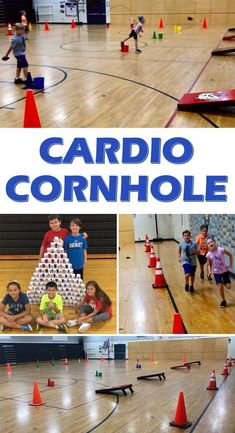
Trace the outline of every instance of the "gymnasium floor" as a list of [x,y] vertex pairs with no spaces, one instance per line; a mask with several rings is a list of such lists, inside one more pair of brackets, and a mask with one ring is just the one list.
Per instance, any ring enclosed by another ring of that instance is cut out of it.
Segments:
[[[192,366],[191,370],[170,370],[170,366],[178,364],[176,362],[160,361],[156,365],[147,361],[143,363],[141,371],[135,369],[136,361],[90,361],[85,365],[84,361],[72,360],[67,367],[61,362],[56,362],[54,369],[49,362],[41,363],[38,369],[33,364],[13,366],[11,377],[6,372],[5,367],[0,368],[0,399],[1,425],[5,433],[24,433],[29,431],[57,433],[67,432],[72,433],[79,432],[88,433],[94,431],[101,433],[133,433],[139,431],[146,433],[161,432],[169,433],[174,431],[178,432],[183,430],[170,427],[168,423],[174,419],[179,391],[184,392],[187,419],[194,424],[185,431],[199,433],[234,433],[235,418],[234,405],[235,368],[232,369],[230,375],[226,377],[220,374],[223,368],[223,361],[203,361],[201,366]],[[133,383],[134,394],[122,395],[95,395],[95,389],[122,383]],[[29,405],[32,400],[33,385],[34,381],[38,381],[42,399],[46,405],[35,407]],[[166,375],[166,380],[137,381],[136,376],[143,374],[150,374],[164,371]],[[212,369],[216,369],[216,375],[218,391],[206,391]],[[55,381],[55,388],[47,387],[48,378]],[[95,373],[97,369],[102,372],[102,378],[96,378]]]
[[[88,258],[87,265],[84,271],[84,282],[95,279],[109,296],[112,302],[113,315],[110,320],[93,325],[86,333],[89,334],[116,334],[117,330],[116,323],[116,259],[90,259]],[[5,288],[8,282],[15,279],[21,283],[22,291],[26,292],[31,277],[39,261],[31,260],[0,260],[0,282],[1,280],[0,296],[1,300],[6,292]],[[70,307],[64,307],[64,314],[67,320],[75,318],[74,308]],[[48,328],[44,328],[38,332],[45,334],[51,334],[59,332]],[[0,334],[9,334],[21,333],[24,331],[12,330],[7,329],[7,330],[0,332]],[[35,318],[38,314],[38,305],[32,305],[32,313]],[[78,326],[69,328],[69,334],[78,334]],[[34,330],[37,328],[34,320],[32,324]]]
[[[73,30],[69,25],[50,25],[50,31],[46,32],[43,25],[33,25],[33,31],[28,35],[27,48],[27,56],[32,76],[45,76],[45,92],[35,91],[35,98],[43,127],[178,127],[183,128],[194,127],[235,127],[234,113],[199,114],[176,112],[177,102],[184,93],[196,91],[210,91],[234,88],[234,55],[211,57],[211,51],[217,47],[227,46],[233,42],[225,42],[221,40],[227,31],[229,25],[211,26],[205,31],[199,26],[189,25],[183,26],[181,32],[175,34],[173,25],[165,27],[163,40],[153,40],[153,28],[146,23],[144,35],[140,42],[141,54],[135,54],[133,40],[129,41],[130,53],[122,53],[119,49],[120,42],[131,30],[127,27],[112,26],[108,29],[103,26],[88,26],[84,25]],[[25,91],[13,84],[15,76],[15,60],[12,55],[8,62],[1,62],[0,99],[0,127],[23,127],[25,98]],[[5,29],[0,29],[1,51],[4,56],[9,44]]]
[[[175,311],[167,289],[153,289],[152,285],[154,281],[155,268],[148,269],[149,254],[145,253],[144,243],[132,243],[124,246],[120,251],[120,333],[153,334],[171,334],[173,327],[173,315]],[[188,334],[214,334],[235,333],[235,325],[234,321],[235,313],[235,283],[232,279],[232,290],[224,290],[228,306],[223,309],[219,307],[221,300],[214,280],[210,282],[206,278],[202,281],[199,276],[199,265],[197,268],[194,294],[184,291],[184,276],[182,267],[178,261],[178,244],[172,240],[154,244],[155,254],[160,257],[165,278],[172,296],[180,313]]]

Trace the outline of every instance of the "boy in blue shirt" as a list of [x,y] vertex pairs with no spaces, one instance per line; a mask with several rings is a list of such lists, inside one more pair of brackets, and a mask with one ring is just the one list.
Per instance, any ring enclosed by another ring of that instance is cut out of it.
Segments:
[[64,241],[64,248],[67,253],[69,260],[72,265],[73,270],[75,275],[80,274],[83,280],[83,270],[85,266],[87,258],[87,249],[88,247],[87,242],[84,238],[82,234],[80,234],[80,231],[82,224],[79,218],[73,218],[70,222],[70,226],[71,234],[66,237]]
[[191,234],[189,230],[185,230],[182,234],[184,240],[179,243],[178,258],[182,265],[184,270],[185,278],[185,291],[194,292],[194,288],[193,284],[194,284],[195,275],[197,264],[197,256],[199,248],[195,242],[191,240]]
[[[9,48],[6,54],[2,59],[2,60],[6,61],[9,59],[9,55],[13,50],[13,53],[17,61],[16,76],[14,83],[19,84],[26,83],[27,79],[28,67],[28,63],[26,58],[25,55],[26,48],[24,32],[24,26],[20,23],[16,23],[15,26],[16,31],[11,40],[11,43]],[[23,73],[25,78],[25,80],[20,79],[21,70],[23,69]]]

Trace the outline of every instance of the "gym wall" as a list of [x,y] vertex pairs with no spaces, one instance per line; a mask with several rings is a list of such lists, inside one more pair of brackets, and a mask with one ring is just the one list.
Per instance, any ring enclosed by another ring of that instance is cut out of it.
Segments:
[[[121,25],[130,25],[130,17],[133,17],[136,21],[138,15],[144,15],[145,17],[147,26],[153,26],[153,30],[157,28],[160,18],[163,18],[165,25],[172,25],[176,24],[187,25],[193,25],[202,23],[204,17],[206,17],[209,24],[226,24],[234,26],[235,20],[235,2],[232,0],[177,0],[145,0],[144,2],[141,0],[111,0],[111,23]],[[188,17],[193,17],[192,21],[187,20]]]
[[[46,231],[50,230],[48,223],[48,215],[32,215],[0,215],[0,255],[38,255],[43,237]],[[79,214],[78,216],[82,222],[82,231],[86,231],[88,235],[88,254],[116,254],[116,215],[95,215]],[[69,222],[72,215],[60,215],[62,220],[62,227],[66,227],[69,228]]]
[[132,360],[136,360],[139,354],[141,360],[149,360],[152,354],[156,360],[181,361],[183,355],[186,355],[188,361],[199,360],[226,360],[228,349],[228,338],[209,338],[207,339],[194,339],[187,341],[188,340],[172,341],[158,341],[136,342],[128,343],[128,359]]

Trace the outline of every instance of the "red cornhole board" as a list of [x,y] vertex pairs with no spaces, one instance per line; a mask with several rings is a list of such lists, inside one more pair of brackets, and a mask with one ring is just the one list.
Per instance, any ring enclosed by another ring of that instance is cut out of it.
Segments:
[[207,91],[203,92],[191,93],[184,94],[177,105],[179,111],[199,111],[206,108],[207,109],[224,107],[225,106],[235,106],[235,89],[227,89],[229,90],[213,91]]
[[235,33],[234,35],[230,35],[226,36],[223,37],[223,40],[229,41],[233,41],[235,38]]
[[213,50],[211,53],[213,55],[224,55],[235,52],[235,47],[225,47],[227,48],[222,48]]

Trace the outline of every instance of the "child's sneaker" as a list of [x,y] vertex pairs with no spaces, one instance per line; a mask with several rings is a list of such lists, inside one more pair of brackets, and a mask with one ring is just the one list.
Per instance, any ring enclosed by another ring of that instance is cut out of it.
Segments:
[[189,284],[185,284],[185,291],[189,291]]
[[60,324],[62,325],[58,325],[58,330],[63,332],[68,333],[68,330],[66,325],[64,324]]
[[88,323],[84,322],[84,324],[83,322],[79,328],[79,332],[85,332],[90,329],[91,325],[92,324]]
[[30,324],[25,324],[21,326],[21,329],[25,331],[29,331],[32,332],[32,328]]
[[26,82],[20,78],[15,78],[14,83],[15,84],[22,84]]
[[74,320],[69,320],[66,322],[66,326],[69,327],[73,327],[78,325],[78,323],[77,319],[72,319]]
[[136,52],[141,53],[139,52],[143,52],[139,49],[136,49]]
[[223,300],[220,305],[221,308],[225,308],[227,305],[226,300]]
[[201,271],[200,276],[201,279],[204,279],[204,271]]
[[210,273],[207,277],[209,281],[212,281],[212,277]]
[[192,294],[194,292],[194,288],[193,285],[190,285],[189,290]]
[[123,49],[124,43],[125,42],[121,41],[121,49]]

